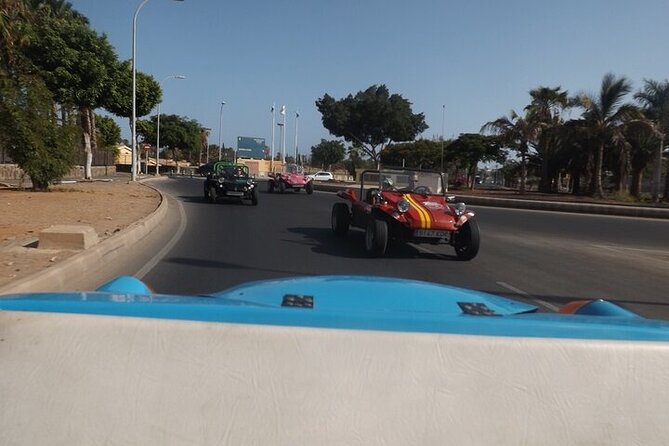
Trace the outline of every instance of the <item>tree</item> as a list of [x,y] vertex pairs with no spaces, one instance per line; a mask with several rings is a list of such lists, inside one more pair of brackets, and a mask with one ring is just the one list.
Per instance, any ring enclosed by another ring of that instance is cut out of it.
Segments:
[[603,197],[602,176],[602,170],[605,147],[610,146],[620,147],[624,143],[623,129],[622,124],[633,115],[637,115],[631,105],[622,103],[625,97],[632,89],[631,82],[624,77],[616,78],[613,74],[609,73],[603,77],[599,93],[595,95],[582,95],[579,99],[579,105],[585,110],[583,116],[596,144],[595,161],[593,176],[593,183],[590,189],[591,194],[598,197]]
[[410,141],[428,128],[423,113],[413,114],[411,107],[411,103],[398,94],[390,95],[388,88],[384,85],[373,85],[364,91],[360,91],[354,96],[349,94],[346,98],[338,100],[327,94],[316,101],[316,106],[321,114],[324,127],[334,136],[342,137],[371,158],[378,166],[379,160],[379,153],[391,142]]
[[[117,65],[112,78],[111,83],[104,102],[103,108],[117,116],[128,118],[131,132],[132,132],[132,66],[130,61],[123,61]],[[138,71],[136,73],[136,115],[138,118],[149,114],[158,104],[162,99],[162,91],[158,82],[151,76]],[[161,116],[161,135],[162,133],[162,118]]]
[[483,161],[494,161],[502,164],[506,158],[503,152],[498,138],[493,136],[486,136],[475,133],[473,134],[462,134],[448,146],[448,150],[444,160],[451,162],[455,161],[466,168],[469,188],[473,190],[476,171],[479,163]]
[[557,175],[559,171],[557,163],[558,152],[560,148],[559,143],[559,132],[563,123],[562,114],[572,103],[569,98],[567,91],[562,91],[560,87],[551,88],[542,86],[530,91],[532,101],[525,109],[528,113],[529,118],[534,121],[537,128],[537,138],[536,151],[541,163],[539,188],[539,192],[554,192],[557,181]]
[[421,169],[440,169],[441,161],[441,141],[430,140],[426,139],[420,139],[414,142],[394,144],[389,144],[380,154],[381,161],[384,165],[391,166],[398,166],[413,167]]
[[641,185],[643,176],[643,172],[651,161],[658,145],[662,139],[663,133],[659,132],[656,127],[650,126],[646,123],[642,121],[633,121],[624,128],[624,136],[629,147],[632,181],[630,193],[638,199],[641,197]]
[[77,133],[77,126],[71,117],[64,121],[59,119],[53,105],[53,98],[43,82],[38,77],[22,75],[14,78],[1,78],[3,98],[0,102],[0,118],[3,141],[12,159],[30,176],[34,191],[46,191],[51,183],[67,174],[74,162]]
[[[669,130],[669,81],[658,82],[651,80],[645,80],[643,89],[635,94],[635,98],[644,106],[644,111],[647,117],[655,122],[656,128],[660,133],[660,137],[655,155],[653,179],[652,199],[655,202],[659,201],[659,195],[661,179],[662,165],[662,153],[664,149],[665,136]],[[669,201],[669,172],[665,184],[664,199]]]
[[323,170],[327,165],[329,170],[332,165],[343,161],[345,156],[345,146],[341,141],[321,139],[321,142],[317,145],[311,147],[312,164],[320,165]]
[[535,142],[538,132],[538,127],[536,121],[529,116],[521,117],[513,109],[508,117],[502,117],[487,123],[482,127],[481,131],[489,131],[500,136],[500,142],[517,151],[520,155],[520,163],[521,177],[519,191],[522,195],[526,192],[527,170],[527,159],[530,149]]
[[[182,157],[192,162],[196,162],[202,144],[201,133],[202,126],[195,120],[175,115],[169,115],[161,114],[161,146],[168,147],[173,155]],[[144,142],[156,145],[156,134],[157,116],[152,116],[150,120],[141,120],[137,122],[137,132],[138,136],[142,137]]]
[[86,155],[85,178],[91,178],[92,151],[96,149],[95,115],[94,110],[102,105],[117,62],[117,56],[104,35],[100,36],[90,28],[88,20],[72,9],[70,3],[59,1],[31,1],[35,13],[36,23],[25,53],[45,81],[58,103],[78,110],[82,134],[82,144]]
[[109,163],[109,156],[111,153],[112,165],[119,151],[117,144],[121,141],[121,130],[117,123],[110,117],[101,115],[96,118],[96,139],[99,147],[103,149],[105,154],[105,167],[107,167]]

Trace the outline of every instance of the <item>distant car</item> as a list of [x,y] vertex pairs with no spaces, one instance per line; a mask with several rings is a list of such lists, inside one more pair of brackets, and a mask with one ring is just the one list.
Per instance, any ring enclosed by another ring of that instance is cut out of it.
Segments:
[[222,198],[233,198],[241,200],[249,200],[253,206],[258,205],[258,192],[256,183],[249,173],[248,167],[243,164],[239,164],[221,161],[215,163],[211,171],[207,175],[204,185],[204,198],[210,202],[215,203]]
[[304,174],[303,167],[296,164],[286,164],[282,172],[272,173],[269,174],[268,187],[268,192],[273,193],[276,189],[279,193],[283,193],[287,190],[293,190],[294,192],[298,192],[303,188],[309,195],[313,194],[313,180]]
[[307,175],[307,177],[313,179],[311,180],[320,181],[332,181],[334,180],[334,176],[331,172],[321,171],[320,171],[313,174]]

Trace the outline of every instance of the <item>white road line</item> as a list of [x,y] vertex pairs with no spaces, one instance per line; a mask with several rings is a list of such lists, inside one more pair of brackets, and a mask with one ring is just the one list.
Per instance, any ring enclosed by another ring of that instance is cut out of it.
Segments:
[[528,293],[515,287],[504,282],[498,281],[497,284],[513,292],[521,295],[555,312],[559,311],[559,307],[557,306],[539,299],[532,296]]
[[643,248],[626,247],[614,245],[609,245],[591,244],[592,247],[617,252],[634,251],[647,253],[664,255],[665,254],[669,254],[669,251],[663,250]]
[[180,226],[168,243],[164,245],[162,249],[148,262],[135,274],[135,278],[141,279],[159,263],[162,259],[175,245],[185,231],[187,223],[187,216],[180,201],[174,199],[178,206],[180,214]]

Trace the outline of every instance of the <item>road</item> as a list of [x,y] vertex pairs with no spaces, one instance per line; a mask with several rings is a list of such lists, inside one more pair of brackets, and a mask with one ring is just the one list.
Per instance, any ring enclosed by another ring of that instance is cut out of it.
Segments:
[[602,298],[613,300],[646,317],[669,319],[669,221],[482,207],[475,207],[481,231],[482,243],[479,255],[471,262],[457,261],[450,246],[396,244],[392,246],[384,259],[371,259],[364,254],[362,230],[353,230],[344,238],[335,238],[330,229],[330,212],[333,203],[339,201],[335,194],[316,191],[311,197],[304,193],[268,194],[261,182],[260,204],[255,207],[234,202],[214,205],[204,202],[201,179],[176,178],[152,183],[156,187],[176,198],[181,205],[183,220],[160,255],[142,269],[140,276],[158,293],[206,294],[249,281],[304,275],[343,274],[389,276],[429,281],[475,289],[533,303],[548,312],[571,300]]

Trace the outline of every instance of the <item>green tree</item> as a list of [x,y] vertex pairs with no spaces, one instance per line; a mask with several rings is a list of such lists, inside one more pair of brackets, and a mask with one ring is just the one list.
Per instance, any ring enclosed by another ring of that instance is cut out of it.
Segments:
[[322,169],[326,168],[331,169],[331,166],[344,160],[345,154],[345,146],[341,141],[321,139],[321,142],[317,145],[311,147],[311,161],[313,165],[320,165]]
[[[168,147],[169,152],[174,156],[193,162],[198,162],[198,157],[202,142],[201,135],[201,126],[197,121],[176,115],[169,115],[161,114],[161,133],[160,131],[161,146]],[[152,116],[150,120],[140,120],[137,124],[137,134],[145,142],[155,145],[156,141],[156,132],[157,116]]]
[[[123,61],[117,65],[104,101],[103,108],[117,116],[121,117],[128,118],[130,130],[132,133],[132,66],[130,61]],[[136,73],[136,115],[138,118],[149,114],[158,104],[162,99],[162,91],[158,82],[151,76],[138,71]],[[162,139],[162,122],[163,118],[161,116],[161,141]]]
[[537,137],[536,150],[541,164],[539,188],[539,192],[552,192],[556,191],[559,168],[558,162],[560,146],[559,141],[560,130],[563,123],[562,114],[572,103],[568,96],[568,92],[563,90],[559,87],[551,88],[542,86],[530,91],[531,102],[526,108],[529,118],[533,120],[537,128]]
[[492,136],[486,136],[476,133],[471,134],[462,134],[448,146],[448,150],[444,159],[449,162],[456,162],[464,167],[467,173],[468,187],[473,190],[475,180],[476,172],[479,162],[494,161],[499,163],[503,163],[506,157],[502,149],[499,138]]
[[98,148],[100,148],[104,151],[105,159],[105,168],[111,163],[112,165],[119,151],[118,145],[121,140],[121,130],[118,124],[110,117],[101,115],[96,118],[96,139],[98,143]]
[[[635,98],[643,105],[646,116],[654,122],[657,130],[661,133],[655,153],[654,162],[652,198],[654,202],[659,201],[659,196],[662,168],[662,155],[666,135],[669,130],[669,81],[659,82],[645,79],[643,89],[635,94]],[[669,201],[669,174],[668,172],[665,184],[664,199]]]
[[13,78],[6,77],[1,78],[3,98],[0,102],[0,132],[3,136],[3,143],[12,159],[30,176],[34,191],[46,191],[51,183],[67,174],[74,162],[77,133],[77,125],[71,117],[64,121],[58,117],[53,106],[53,99],[50,92],[39,77],[21,75]]
[[596,144],[596,150],[594,160],[593,182],[590,188],[590,192],[593,196],[602,197],[604,193],[602,183],[602,172],[605,147],[612,146],[619,147],[624,144],[623,125],[632,115],[637,115],[633,106],[623,103],[625,97],[632,89],[630,81],[624,77],[616,78],[612,73],[604,75],[598,95],[582,95],[579,99],[579,104],[584,110],[583,116],[587,125]]
[[[441,141],[430,140],[426,139],[420,139],[414,142],[394,144],[390,144],[381,152],[380,157],[382,164],[389,166],[398,166],[413,167],[421,169],[439,169],[441,162]],[[449,141],[446,145],[450,144]]]
[[653,158],[657,147],[663,138],[663,133],[658,131],[656,127],[650,126],[646,123],[642,121],[633,121],[626,126],[623,131],[625,139],[629,147],[632,182],[630,190],[631,194],[638,199],[641,197],[641,185],[644,171]]
[[527,174],[527,157],[536,140],[539,131],[537,122],[530,116],[520,117],[513,109],[508,117],[504,116],[494,121],[488,122],[482,127],[481,131],[489,131],[500,136],[500,143],[505,145],[516,151],[520,156],[520,172],[521,170],[519,193],[524,194],[526,190]]
[[334,136],[342,137],[371,158],[378,166],[379,160],[379,154],[390,142],[410,141],[428,128],[423,113],[414,114],[411,107],[411,103],[398,94],[390,95],[388,88],[384,85],[374,85],[365,90],[338,100],[327,94],[316,101],[316,106],[321,114],[324,127]]
[[90,28],[88,20],[72,9],[70,3],[59,1],[35,1],[30,2],[35,11],[36,22],[30,41],[26,48],[26,54],[52,92],[56,101],[60,104],[77,109],[82,130],[82,145],[86,155],[85,178],[91,178],[92,153],[96,148],[95,115],[94,110],[102,105],[117,62],[117,56],[104,35],[100,36]]

